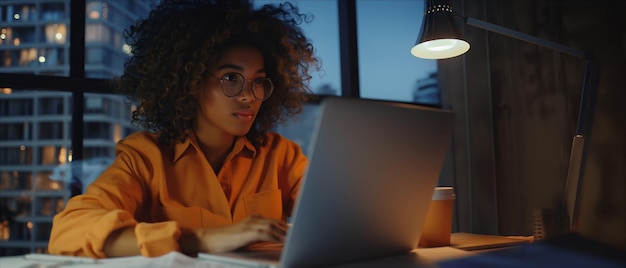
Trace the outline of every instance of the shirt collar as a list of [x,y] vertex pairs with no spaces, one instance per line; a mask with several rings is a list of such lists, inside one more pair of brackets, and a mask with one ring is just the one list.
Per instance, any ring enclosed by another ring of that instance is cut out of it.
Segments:
[[[176,142],[174,149],[174,155],[173,162],[175,162],[182,157],[185,152],[192,146],[196,151],[201,152],[201,147],[200,149],[199,143],[195,134],[193,131],[190,131],[188,137],[182,142]],[[230,159],[231,157],[244,151],[248,151],[253,158],[256,156],[256,149],[249,139],[244,136],[237,136],[233,148],[228,157]]]

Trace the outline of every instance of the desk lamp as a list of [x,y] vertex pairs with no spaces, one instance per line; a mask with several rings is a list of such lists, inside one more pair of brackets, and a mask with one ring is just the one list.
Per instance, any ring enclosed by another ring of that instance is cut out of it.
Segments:
[[[566,228],[571,231],[575,230],[578,217],[578,205],[579,188],[582,183],[582,174],[588,141],[585,141],[585,134],[589,133],[595,102],[594,78],[597,74],[597,67],[591,55],[554,42],[472,18],[459,16],[454,13],[449,0],[425,0],[424,17],[421,30],[414,47],[410,51],[416,57],[428,59],[443,59],[455,57],[463,54],[470,49],[470,45],[463,37],[456,24],[455,17],[460,17],[465,24],[551,49],[583,59],[585,63],[585,71],[576,132],[573,138],[570,154],[568,170],[563,201],[563,209],[569,223]],[[589,108],[590,113],[586,114]]]

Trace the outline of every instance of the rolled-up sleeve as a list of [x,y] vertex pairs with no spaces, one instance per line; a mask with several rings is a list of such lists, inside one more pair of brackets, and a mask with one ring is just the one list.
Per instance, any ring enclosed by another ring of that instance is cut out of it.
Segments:
[[165,221],[167,222],[149,223],[140,223],[135,226],[135,232],[137,239],[138,245],[142,255],[147,256],[158,256],[166,254],[172,251],[180,251],[180,247],[178,241],[180,237],[181,233],[180,227],[179,227],[177,222],[173,221]]
[[130,212],[121,209],[107,210],[94,206],[89,197],[83,196],[76,196],[69,201],[65,210],[61,212],[54,217],[52,230],[48,247],[49,252],[53,254],[80,256],[85,256],[97,258],[102,258],[107,257],[103,250],[106,239],[113,231],[129,226],[135,226],[137,222]]
[[[48,246],[48,251],[52,254],[83,256],[98,258],[107,257],[103,250],[105,242],[111,233],[121,228],[138,225],[135,211],[141,208],[148,194],[149,182],[142,178],[152,178],[151,161],[146,161],[146,154],[160,155],[160,152],[151,152],[150,148],[142,148],[146,152],[140,152],[134,147],[128,146],[122,141],[116,147],[116,160],[87,188],[85,193],[71,198],[62,212],[58,213],[54,218]],[[177,243],[176,232],[172,232],[171,239],[176,239],[172,243]],[[138,241],[146,241],[153,238],[138,237]],[[174,221],[171,226],[178,228]],[[147,232],[138,232],[144,234]]]

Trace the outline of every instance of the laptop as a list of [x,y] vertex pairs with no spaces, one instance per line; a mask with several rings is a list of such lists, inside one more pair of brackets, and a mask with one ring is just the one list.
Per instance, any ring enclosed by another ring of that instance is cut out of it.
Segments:
[[214,254],[200,253],[198,259],[245,267],[323,267],[363,261],[408,253],[417,247],[429,203],[438,180],[453,130],[454,115],[451,111],[398,102],[339,97],[327,97],[321,101],[319,114],[315,124],[309,151],[309,163],[292,216],[291,226],[287,234],[284,245],[274,246],[266,250],[245,250]]

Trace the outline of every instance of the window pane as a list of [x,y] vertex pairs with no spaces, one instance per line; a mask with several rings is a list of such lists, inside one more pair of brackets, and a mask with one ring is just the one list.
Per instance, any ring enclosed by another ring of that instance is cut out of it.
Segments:
[[286,137],[299,144],[305,155],[309,155],[310,144],[311,136],[313,133],[314,123],[316,122],[319,112],[319,105],[311,103],[305,105],[302,113],[292,120],[289,120],[284,123],[276,128],[276,132],[277,132]]
[[4,170],[0,171],[0,191],[17,190],[30,190],[32,187],[32,172],[29,170],[22,170],[16,169],[18,170]]
[[64,108],[65,102],[64,98],[67,98],[69,94],[64,94],[59,96],[54,96],[58,94],[49,97],[45,97],[39,98],[39,103],[38,115],[56,115],[63,114],[65,110]]
[[66,10],[66,9],[63,2],[59,2],[57,3],[44,3],[41,5],[40,20],[46,21],[61,20],[69,18],[69,10]]
[[36,40],[35,35],[36,29],[35,31],[35,26],[19,25],[20,26],[16,25],[12,27],[4,27],[0,28],[0,34],[2,34],[0,37],[3,45],[12,45],[16,46],[23,45],[33,45]]
[[[322,67],[322,71],[311,70],[312,79],[310,85],[313,92],[317,94],[336,95],[341,95],[341,75],[340,70],[338,12],[338,5],[336,0],[330,1],[315,1],[297,0],[295,1],[290,1],[299,7],[301,13],[313,15],[311,23],[302,23],[301,26],[306,36],[311,40],[315,50],[315,54],[321,59]],[[276,4],[286,2],[281,0],[255,0],[255,5],[259,6],[265,4]]]
[[129,1],[112,1],[88,0],[86,9],[85,54],[86,77],[97,78],[110,78],[121,75],[123,71],[123,65],[129,58],[128,49],[123,36],[123,31],[129,28],[137,19],[147,17],[153,1],[141,1],[137,0]]
[[10,48],[4,49],[4,47],[0,47],[2,53],[0,53],[0,69],[8,67],[34,67],[38,65],[37,60],[37,52],[35,48],[26,48],[20,49]]
[[61,140],[67,137],[64,133],[69,133],[69,129],[65,130],[65,121],[52,121],[48,122],[40,122],[38,127],[40,128],[38,132],[39,136],[38,138],[42,140],[49,140],[53,139],[57,140]]
[[[438,91],[436,87],[436,61],[416,58],[410,54],[410,49],[414,44],[420,30],[423,13],[423,1],[389,0],[373,0],[369,1],[357,1],[357,32],[359,60],[359,69],[361,97],[368,98],[410,102],[418,101],[429,104],[439,104]],[[418,91],[419,87],[424,89]]]
[[[11,120],[0,120],[0,140],[9,141],[13,141],[32,140],[32,122],[10,122]],[[8,122],[2,122],[4,121],[10,121]]]
[[65,24],[61,23],[49,23],[51,24],[44,25],[42,31],[41,29],[42,36],[40,40],[42,43],[55,44],[66,44],[68,40],[67,38],[68,32],[68,28]]
[[33,162],[33,147],[24,145],[21,145],[13,143],[3,142],[2,146],[0,146],[0,165],[10,166],[19,165],[31,165]]
[[0,116],[10,116],[33,115],[33,100],[27,98],[23,96],[10,96],[7,94],[0,94],[1,98],[0,99]]

